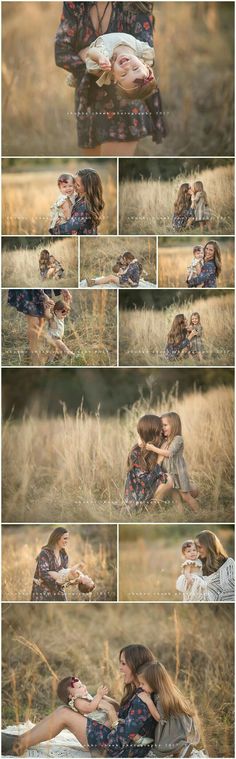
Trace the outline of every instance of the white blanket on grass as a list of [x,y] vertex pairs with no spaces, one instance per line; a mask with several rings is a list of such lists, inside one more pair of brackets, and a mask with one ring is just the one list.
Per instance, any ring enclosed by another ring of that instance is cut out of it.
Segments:
[[[140,279],[138,287],[124,288],[121,287],[120,289],[125,289],[125,290],[129,289],[132,290],[145,289],[149,289],[153,288],[156,289],[156,285],[148,281],[147,281]],[[96,284],[96,277],[95,279],[95,284],[92,289],[94,288],[99,289],[110,288],[115,289],[113,288],[118,289],[117,285],[113,283],[109,283],[105,285],[100,285]],[[80,287],[87,287],[87,281],[88,280],[84,279],[80,282]]]
[[[69,759],[88,759],[92,756],[82,746],[76,738],[70,731],[65,729],[66,730],[61,731],[59,735],[49,741],[43,742],[29,749],[24,753],[24,757],[44,757],[48,758],[53,757],[66,757]],[[3,731],[14,735],[20,735],[34,727],[34,723],[27,721],[26,723],[22,723],[18,725],[11,725],[3,729]]]

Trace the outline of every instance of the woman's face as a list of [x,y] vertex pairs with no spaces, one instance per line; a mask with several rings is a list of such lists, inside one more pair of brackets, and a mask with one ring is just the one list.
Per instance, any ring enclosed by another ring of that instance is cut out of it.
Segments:
[[214,259],[214,246],[210,244],[207,244],[205,248],[205,254],[204,252],[205,261],[209,261]]
[[57,543],[57,547],[59,550],[66,547],[68,543],[69,535],[68,531],[67,533],[64,533],[59,539]]
[[201,559],[205,559],[207,556],[207,551],[206,547],[202,545],[198,539],[195,540],[195,545],[198,552],[199,556]]
[[127,685],[135,682],[135,677],[131,669],[127,663],[126,662],[124,653],[122,652],[120,657],[119,668],[119,669],[121,673],[124,677],[124,683]]
[[80,176],[76,176],[75,179],[75,187],[78,194],[82,196],[85,192],[85,190],[83,182],[81,177]]

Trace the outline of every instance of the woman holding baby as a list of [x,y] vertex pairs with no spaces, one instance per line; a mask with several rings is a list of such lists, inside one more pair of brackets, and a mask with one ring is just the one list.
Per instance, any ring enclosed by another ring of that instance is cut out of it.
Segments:
[[93,581],[81,572],[78,564],[68,567],[69,559],[67,551],[67,547],[69,538],[69,533],[64,527],[56,527],[51,534],[47,542],[41,549],[36,561],[36,567],[34,575],[31,596],[31,601],[67,601],[65,589],[66,584],[72,582],[76,582],[88,589],[89,584],[87,580],[91,580],[91,584],[90,591],[95,587]]

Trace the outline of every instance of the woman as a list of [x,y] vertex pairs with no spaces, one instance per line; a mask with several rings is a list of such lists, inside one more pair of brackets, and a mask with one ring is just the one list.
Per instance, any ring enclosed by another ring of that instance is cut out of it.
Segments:
[[76,573],[79,565],[72,567],[65,578],[59,577],[60,569],[68,569],[68,555],[66,549],[68,543],[69,535],[68,531],[62,527],[56,527],[49,537],[47,544],[43,546],[37,558],[37,563],[34,575],[31,597],[30,601],[67,601],[64,586],[65,582],[76,578]]
[[188,355],[190,348],[190,343],[188,338],[188,334],[186,326],[186,319],[184,314],[177,314],[174,319],[170,330],[167,337],[167,343],[165,349],[165,358],[169,361],[173,361],[184,356]]
[[70,72],[76,77],[75,108],[77,123],[78,143],[83,155],[134,155],[138,140],[148,135],[156,142],[160,142],[166,133],[159,90],[143,103],[138,100],[129,100],[118,92],[114,85],[98,87],[94,76],[87,73],[85,63],[86,49],[99,35],[114,32],[128,33],[153,47],[153,39],[154,21],[152,13],[153,3],[109,2],[64,2],[61,21],[56,34],[55,57],[58,66]]
[[192,223],[194,215],[193,210],[191,206],[192,200],[192,192],[189,183],[185,182],[180,186],[176,200],[174,204],[174,212],[172,222],[173,227],[177,232],[188,227]]
[[204,530],[195,537],[195,543],[200,559],[202,563],[203,577],[198,578],[204,590],[205,600],[213,602],[230,601],[234,602],[234,560],[229,558],[220,541],[212,531],[208,530]]
[[49,305],[55,306],[52,297],[52,292],[55,296],[62,295],[65,301],[68,302],[72,300],[70,292],[66,289],[45,290],[41,289],[8,289],[8,304],[27,316],[27,325],[28,339],[30,354],[30,359],[33,364],[40,360],[39,345],[38,345],[43,329],[45,318],[44,320],[45,307]]
[[88,168],[76,172],[75,177],[75,188],[78,195],[73,206],[70,219],[63,224],[57,225],[49,230],[52,235],[97,235],[97,229],[101,221],[101,215],[104,205],[102,190],[102,183],[100,178],[95,170]]
[[216,279],[218,278],[221,271],[221,254],[220,247],[215,240],[209,240],[204,247],[204,262],[200,274],[192,277],[188,282],[188,287],[196,287],[201,286],[204,288],[215,288],[217,285]]
[[[142,757],[147,755],[154,738],[156,724],[147,706],[138,696],[138,690],[139,686],[137,672],[142,665],[155,660],[154,654],[145,646],[137,644],[127,646],[121,649],[119,658],[120,664],[120,671],[124,677],[124,694],[120,704],[118,714],[112,703],[107,705],[110,728],[93,720],[87,720],[87,718],[65,706],[60,707],[34,727],[18,738],[9,734],[2,733],[2,753],[14,756],[21,756],[27,748],[57,736],[64,727],[70,730],[77,738],[84,748],[101,750],[106,750],[106,756],[133,757]],[[133,739],[137,735],[151,739],[149,744],[143,740],[143,745],[136,745]]]

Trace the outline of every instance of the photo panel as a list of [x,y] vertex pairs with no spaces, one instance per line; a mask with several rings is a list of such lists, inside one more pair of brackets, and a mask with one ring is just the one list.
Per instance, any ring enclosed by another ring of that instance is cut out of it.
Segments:
[[144,236],[134,237],[127,236],[101,237],[95,240],[91,238],[81,238],[80,245],[80,287],[111,288],[143,288],[148,289],[155,288],[157,284],[157,240],[155,236],[148,237]]
[[223,236],[212,239],[208,236],[186,236],[181,237],[161,236],[158,237],[158,288],[165,288],[200,288],[234,288],[234,236],[228,237]]
[[2,238],[2,286],[6,288],[11,287],[23,288],[24,286],[32,288],[38,287],[41,288],[43,283],[46,285],[58,282],[67,288],[78,288],[79,252],[79,238],[74,236],[68,239],[63,237],[58,239],[54,237],[17,237],[11,236]]

